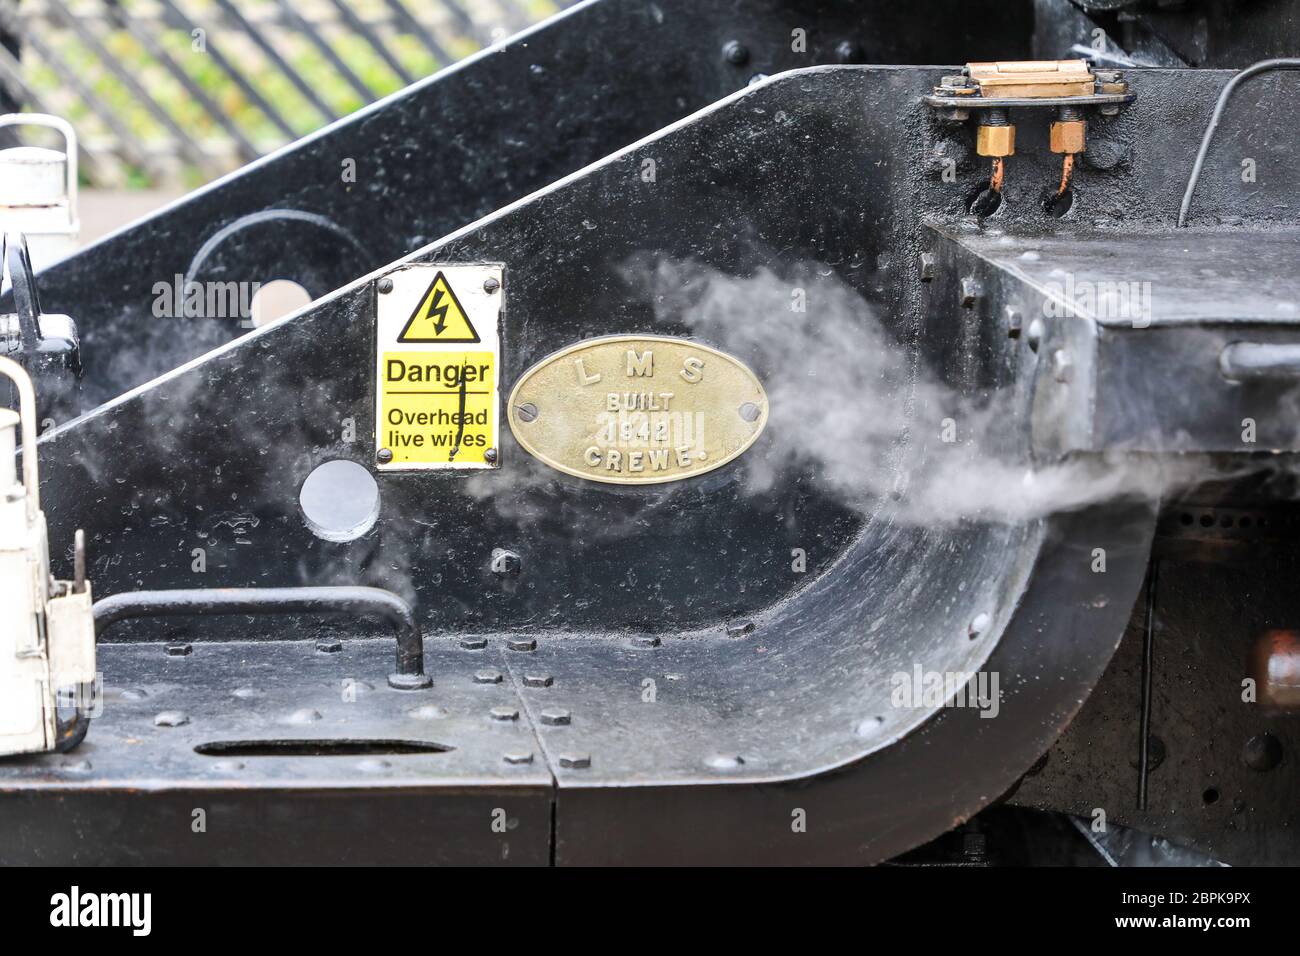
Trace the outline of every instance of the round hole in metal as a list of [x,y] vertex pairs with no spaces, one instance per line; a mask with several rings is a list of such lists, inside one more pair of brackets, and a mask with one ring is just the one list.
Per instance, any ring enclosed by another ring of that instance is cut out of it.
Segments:
[[250,309],[252,324],[256,327],[264,326],[307,305],[314,299],[302,285],[291,280],[278,279],[259,286],[253,296],[250,305]]
[[366,468],[350,460],[339,459],[325,462],[315,468],[302,484],[298,500],[308,528],[321,539],[336,542],[351,541],[363,535],[372,528],[379,514],[380,504],[378,487],[374,478]]

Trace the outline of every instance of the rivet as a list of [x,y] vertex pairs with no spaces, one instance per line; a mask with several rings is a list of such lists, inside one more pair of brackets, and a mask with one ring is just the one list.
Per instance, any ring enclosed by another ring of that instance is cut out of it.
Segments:
[[131,701],[139,701],[148,697],[148,693],[144,689],[136,688],[129,688],[122,691],[120,695],[122,700]]
[[962,277],[960,284],[960,300],[963,308],[973,308],[976,303],[982,294],[982,287],[980,282],[974,277]]
[[377,289],[379,293],[384,294],[390,293],[394,287],[393,280],[390,278],[385,277],[378,280],[377,285]]
[[380,772],[387,769],[391,766],[390,762],[382,759],[374,758],[369,758],[361,760],[357,765],[359,769],[368,772]]
[[553,685],[553,677],[549,675],[526,675],[524,677],[524,682],[525,686],[534,687],[549,687]]
[[263,697],[265,693],[260,690],[249,686],[244,686],[238,688],[233,691],[233,696],[243,699],[251,699]]
[[635,647],[653,648],[661,646],[662,642],[658,636],[648,635],[637,635],[631,638],[630,643]]
[[499,290],[500,286],[500,282],[494,277],[489,277],[484,281],[483,288],[487,294],[493,294]]
[[590,755],[566,754],[562,754],[558,756],[558,761],[561,767],[573,769],[585,769],[591,767],[591,760]]
[[744,636],[750,633],[754,630],[755,626],[753,622],[748,620],[741,620],[732,622],[727,624],[725,632],[727,636],[735,638]]
[[1006,318],[1008,335],[1012,338],[1019,338],[1022,328],[1022,315],[1019,310],[1011,306],[1008,306],[1004,309]]
[[378,463],[383,464],[391,463],[393,459],[393,452],[387,448],[380,448],[376,454],[376,459]]
[[154,720],[155,726],[164,727],[178,727],[189,723],[190,719],[188,715],[179,711],[164,711],[155,715]]
[[1043,321],[1039,318],[1034,318],[1030,322],[1026,331],[1026,341],[1032,351],[1037,352],[1044,334],[1045,329]]
[[738,755],[716,754],[707,758],[705,762],[710,768],[721,770],[729,770],[736,769],[744,765],[744,758]]
[[922,252],[920,256],[919,267],[919,277],[922,282],[929,282],[933,280],[936,270],[936,256],[931,252]]
[[990,615],[986,613],[978,613],[971,621],[968,627],[968,637],[973,640],[981,636],[988,627],[991,621]]
[[536,651],[537,643],[535,639],[529,638],[513,638],[509,640],[507,645],[510,650],[524,652]]
[[166,645],[165,650],[166,655],[171,657],[188,656],[192,653],[192,645],[187,643],[175,643]]
[[555,726],[569,725],[571,722],[571,713],[567,710],[556,708],[549,708],[541,711],[540,716],[541,722],[546,725]]
[[440,719],[447,717],[448,712],[441,706],[429,704],[417,707],[407,712],[410,717],[423,720]]
[[496,448],[488,448],[483,453],[483,459],[486,464],[495,464],[497,460],[498,454]]
[[1053,374],[1056,381],[1060,383],[1068,383],[1073,376],[1073,362],[1069,354],[1065,350],[1057,349],[1052,354]]
[[463,637],[458,641],[461,648],[469,650],[481,650],[486,648],[488,643],[486,637]]
[[328,654],[338,653],[342,651],[343,645],[341,640],[319,641],[316,646],[316,650],[321,653]]
[[727,62],[736,66],[741,66],[748,62],[750,58],[750,54],[748,48],[737,40],[730,40],[725,43],[722,49],[723,55]]
[[232,772],[244,769],[244,763],[236,760],[220,760],[215,762],[211,765],[212,769],[221,772]]
[[493,720],[504,721],[513,721],[518,719],[519,713],[517,709],[504,706],[499,706],[491,709],[490,714]]
[[502,682],[502,675],[499,671],[491,670],[479,670],[474,675],[474,682],[481,684],[497,684]]
[[1282,746],[1277,737],[1269,733],[1262,733],[1249,738],[1243,750],[1243,760],[1248,768],[1258,772],[1267,772],[1273,770],[1281,763],[1283,755]]
[[875,716],[859,721],[855,727],[855,734],[861,738],[869,738],[877,735],[884,724],[884,718],[879,716]]
[[516,765],[532,764],[534,757],[533,752],[520,752],[508,752],[503,755],[503,759],[507,764]]
[[320,712],[311,708],[302,708],[291,713],[286,720],[290,723],[299,724],[311,723],[321,720],[322,716]]

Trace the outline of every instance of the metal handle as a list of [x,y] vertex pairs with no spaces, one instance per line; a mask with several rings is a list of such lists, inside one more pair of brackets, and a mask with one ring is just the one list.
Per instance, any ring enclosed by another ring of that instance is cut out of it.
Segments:
[[40,511],[37,443],[36,404],[34,388],[27,372],[16,361],[0,355],[0,373],[12,380],[18,392],[19,398],[22,435],[21,448],[23,459],[23,481],[29,522],[34,523],[38,520]]
[[1300,343],[1264,343],[1238,342],[1227,345],[1222,351],[1219,359],[1220,371],[1226,379],[1239,382],[1273,380],[1300,380]]
[[41,341],[40,319],[41,309],[35,278],[25,237],[20,233],[6,233],[0,241],[0,246],[3,250],[3,263],[7,265],[18,321],[20,342],[23,352],[30,355],[36,351]]
[[62,118],[48,114],[32,113],[0,115],[0,128],[19,126],[35,126],[54,129],[62,134],[65,142],[66,170],[66,191],[69,215],[69,232],[77,232],[78,168],[78,154],[79,150],[76,132],[70,123]]
[[384,618],[397,633],[397,671],[388,678],[388,684],[396,689],[418,689],[430,686],[433,682],[424,674],[422,635],[410,605],[396,594],[379,588],[352,586],[330,587],[189,589],[129,592],[117,594],[95,602],[93,612],[97,637],[115,622],[133,618],[217,614],[249,614],[326,613],[358,616],[368,614]]

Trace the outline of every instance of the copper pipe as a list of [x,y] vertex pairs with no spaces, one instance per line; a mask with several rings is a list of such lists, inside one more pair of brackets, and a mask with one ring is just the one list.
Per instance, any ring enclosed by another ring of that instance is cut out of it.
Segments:
[[1064,195],[1069,186],[1071,180],[1074,162],[1074,154],[1066,153],[1064,157],[1063,161],[1061,182],[1057,193],[1058,197]]
[[990,189],[995,192],[1000,193],[1002,190],[1005,171],[1004,159],[1001,157],[995,157],[992,161],[992,173],[990,183]]

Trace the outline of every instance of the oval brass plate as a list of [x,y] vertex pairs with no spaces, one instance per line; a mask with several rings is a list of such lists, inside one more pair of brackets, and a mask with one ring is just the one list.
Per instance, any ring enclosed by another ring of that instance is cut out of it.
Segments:
[[723,466],[745,452],[761,433],[768,419],[767,397],[755,374],[740,361],[716,349],[679,338],[660,336],[613,336],[584,341],[552,354],[524,373],[510,394],[508,419],[515,438],[530,454],[564,473],[595,481],[620,484],[653,484],[689,478]]

